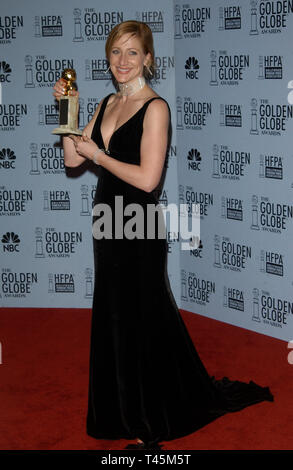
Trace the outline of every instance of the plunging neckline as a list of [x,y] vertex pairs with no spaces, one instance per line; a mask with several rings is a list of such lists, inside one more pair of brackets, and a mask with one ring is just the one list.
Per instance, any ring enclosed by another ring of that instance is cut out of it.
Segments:
[[138,114],[144,107],[148,102],[152,100],[157,98],[161,99],[161,97],[153,97],[146,101],[130,118],[122,124],[116,129],[115,129],[110,138],[108,144],[107,149],[106,147],[103,135],[101,130],[102,122],[104,117],[104,113],[109,99],[113,94],[110,94],[103,110],[103,113],[101,117],[99,129],[104,148],[105,152],[108,153],[111,142],[112,139],[117,132],[122,128]]

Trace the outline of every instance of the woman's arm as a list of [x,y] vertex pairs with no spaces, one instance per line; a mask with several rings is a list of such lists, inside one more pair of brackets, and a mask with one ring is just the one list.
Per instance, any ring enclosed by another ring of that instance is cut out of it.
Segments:
[[[76,152],[75,145],[72,137],[67,136],[63,136],[62,141],[64,153],[64,163],[66,167],[70,167],[71,168],[80,166],[86,159],[87,158],[83,157]],[[73,137],[78,138],[78,135]]]
[[[167,104],[162,100],[154,100],[148,107],[144,119],[144,123],[140,149],[141,158],[140,165],[124,163],[117,160],[107,155],[101,151],[95,155],[95,163],[99,164],[119,178],[132,185],[147,192],[150,192],[157,187],[161,177],[166,155],[168,140],[169,116],[169,110]],[[94,152],[89,139],[87,143],[79,142],[76,147],[77,151],[91,159]]]

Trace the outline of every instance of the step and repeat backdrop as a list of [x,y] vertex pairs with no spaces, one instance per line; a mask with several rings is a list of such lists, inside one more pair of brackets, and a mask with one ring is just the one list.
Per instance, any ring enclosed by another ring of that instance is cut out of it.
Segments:
[[126,19],[136,19],[148,23],[154,34],[157,71],[151,86],[171,104],[173,132],[163,188],[158,195],[163,208],[173,203],[188,205],[181,215],[191,221],[193,209],[199,212],[201,225],[200,246],[181,251],[180,236],[167,227],[169,253],[168,270],[174,295],[181,308],[287,341],[293,338],[293,261],[290,248],[293,225],[293,165],[292,156],[293,102],[292,51],[293,1],[266,1],[194,0],[189,2],[168,0],[95,2],[90,0],[82,6],[77,1],[63,2],[52,0],[50,4],[34,0],[7,2],[0,12],[0,75],[1,93],[0,116],[0,151],[1,283],[0,287],[1,307],[91,307],[93,291],[93,266],[91,213],[97,178],[95,166],[88,166],[87,170],[65,169],[60,139],[50,133],[58,124],[58,108],[52,95],[52,87],[65,67],[76,69],[80,100],[79,124],[81,129],[90,120],[99,101],[114,90],[104,52],[105,41],[112,27]]
[[179,200],[188,204],[191,212],[193,203],[200,203],[201,239],[198,249],[181,252],[181,306],[185,309],[284,340],[293,338],[293,260],[292,253],[293,213],[293,149],[292,145],[293,113],[291,93],[293,70],[292,45],[293,1],[241,1],[209,0],[188,2],[176,0],[174,10],[174,28],[176,69],[176,118],[178,165]]

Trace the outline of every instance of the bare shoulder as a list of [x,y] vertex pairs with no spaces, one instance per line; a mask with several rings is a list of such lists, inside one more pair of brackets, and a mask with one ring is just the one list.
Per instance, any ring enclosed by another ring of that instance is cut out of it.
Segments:
[[158,119],[163,121],[169,119],[170,113],[169,107],[167,101],[158,95],[153,96],[149,99],[152,100],[148,105],[145,117],[146,121],[149,122],[153,120],[153,119],[157,121]]
[[108,106],[116,102],[117,102],[117,93],[112,93],[114,94],[111,94],[108,100],[107,105]]

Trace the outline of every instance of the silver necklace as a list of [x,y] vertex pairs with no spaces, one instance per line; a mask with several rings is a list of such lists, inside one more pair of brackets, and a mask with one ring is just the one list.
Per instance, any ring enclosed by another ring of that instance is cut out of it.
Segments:
[[145,85],[145,78],[143,77],[138,77],[135,82],[127,83],[119,83],[119,89],[122,96],[129,96],[134,94],[144,87]]

